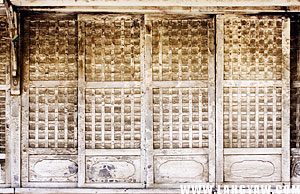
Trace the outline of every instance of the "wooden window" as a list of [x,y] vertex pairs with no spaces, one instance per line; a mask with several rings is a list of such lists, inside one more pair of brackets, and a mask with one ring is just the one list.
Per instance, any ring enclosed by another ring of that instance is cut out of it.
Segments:
[[289,50],[290,46],[289,39],[289,19],[279,16],[221,16],[217,18],[217,84],[217,124],[216,128],[217,138],[217,183],[226,182],[242,182],[246,183],[253,182],[289,182],[289,131],[289,62]]
[[77,68],[77,24],[76,17],[72,15],[36,14],[24,16],[24,33],[23,68],[22,108],[22,116],[23,120],[22,133],[22,182],[23,186],[49,186],[54,185],[73,186],[77,185],[77,177],[78,166],[77,162],[78,132],[78,124],[77,120],[78,110],[78,86],[77,82],[78,75]]
[[[121,188],[142,188],[146,187],[169,188],[178,188],[178,184],[207,183],[263,182],[288,183],[289,179],[289,119],[289,46],[289,18],[278,16],[182,16],[99,14],[81,14],[75,15],[53,14],[24,15],[22,111],[22,185],[30,187],[43,186]],[[0,89],[0,122],[1,120],[1,96],[5,96],[5,90]],[[297,137],[292,142],[297,147]],[[258,166],[265,169],[257,168],[253,171],[253,166]]]

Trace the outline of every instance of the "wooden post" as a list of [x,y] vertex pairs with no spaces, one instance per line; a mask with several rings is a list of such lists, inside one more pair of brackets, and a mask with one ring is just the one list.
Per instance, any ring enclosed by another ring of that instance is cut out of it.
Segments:
[[224,56],[224,29],[223,16],[221,15],[217,15],[216,18],[216,73],[216,183],[219,184],[223,182],[223,78]]
[[151,69],[152,61],[152,25],[151,20],[148,19],[147,14],[145,17],[145,71],[145,75],[144,77],[145,79],[143,84],[145,89],[144,99],[145,101],[143,107],[145,114],[145,129],[146,147],[145,145],[146,151],[146,159],[147,179],[146,177],[147,187],[148,187],[154,183],[154,179],[153,154],[153,130],[152,132],[153,127],[152,106],[152,90],[151,86],[152,76],[152,67]]

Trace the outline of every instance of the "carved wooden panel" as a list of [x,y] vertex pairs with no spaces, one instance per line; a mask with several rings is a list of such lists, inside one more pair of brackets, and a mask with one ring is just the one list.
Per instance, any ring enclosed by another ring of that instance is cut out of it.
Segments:
[[213,24],[211,18],[193,19],[182,19],[178,18],[167,18],[154,20],[152,23],[152,75],[153,81],[162,81],[207,80],[208,78],[209,52],[209,44],[211,44],[209,40],[209,30],[213,30]]
[[125,16],[104,15],[102,16],[81,18],[81,26],[82,24],[81,32],[85,37],[85,42],[84,46],[85,50],[85,71],[86,81],[139,81],[142,79],[141,68],[141,51],[140,42],[142,41],[141,30],[143,26],[141,17],[137,16]]
[[86,173],[87,171],[86,182],[89,183],[135,183],[141,181],[140,173],[141,169],[140,165],[140,158],[133,156],[125,156],[121,157],[113,156],[90,156],[86,158]]
[[77,80],[77,25],[74,16],[57,16],[47,15],[34,15],[25,17],[26,28],[28,34],[27,45],[29,46],[28,51],[30,67],[29,68],[31,81],[70,80]]
[[225,181],[233,182],[267,182],[271,181],[275,182],[281,180],[281,155],[238,155],[232,156],[234,155],[229,155],[225,157],[224,163],[225,171]]
[[153,88],[153,122],[154,144],[154,149],[190,148],[208,148],[209,144],[208,139],[209,138],[208,131],[209,133],[208,124],[209,120],[208,115],[208,93],[207,88]]
[[79,91],[78,95],[79,125],[79,136],[80,140],[78,145],[80,154],[79,159],[79,172],[81,176],[78,177],[79,185],[89,187],[143,187],[145,176],[145,158],[143,158],[141,150],[144,143],[143,131],[144,117],[142,110],[143,104],[143,95],[144,55],[143,36],[144,26],[143,17],[139,15],[100,14],[96,15],[90,14],[82,14],[78,15],[79,57],[79,77],[78,81]]
[[125,88],[103,89],[96,88],[98,89],[86,89],[85,104],[85,143],[87,149],[118,149],[122,148],[129,149],[139,149],[141,145],[141,104],[141,88]]
[[[214,166],[215,140],[214,136],[215,132],[214,123],[215,84],[214,55],[214,20],[208,16],[195,17],[189,16],[149,16],[146,21],[146,72],[152,71],[146,77],[147,88],[153,88],[147,92],[149,101],[148,107],[151,111],[152,123],[148,125],[152,127],[153,139],[147,140],[153,145],[153,152],[150,148],[148,161],[149,186],[158,187],[175,187],[176,183],[195,183],[214,182]],[[210,153],[202,156],[203,153]],[[187,154],[192,152],[192,156]]]
[[186,156],[156,156],[154,166],[155,164],[155,183],[168,183],[166,184],[175,183],[181,183],[192,182],[199,183],[208,181],[208,160],[207,155],[193,156],[188,155]]
[[76,182],[77,180],[78,167],[77,160],[77,156],[57,155],[30,155],[29,158],[29,180],[33,182],[53,182],[51,181],[58,182]]
[[[256,180],[263,182],[284,182],[288,183],[290,180],[290,148],[289,146],[290,98],[290,24],[289,19],[281,16],[269,15],[262,16],[219,16],[217,22],[218,29],[217,40],[217,52],[217,113],[217,159],[219,166],[217,166],[217,182],[256,182]],[[246,153],[251,155],[247,156]]]
[[25,186],[47,186],[64,187],[76,184],[77,178],[78,163],[77,158],[78,136],[78,83],[77,57],[78,59],[77,38],[78,34],[76,17],[74,15],[54,14],[31,14],[23,16],[24,27],[24,31],[22,39],[24,45],[22,59],[23,65],[22,112],[22,184]]
[[281,147],[282,131],[281,132],[282,124],[282,91],[281,87],[224,87],[224,107],[223,111],[224,117],[224,148],[254,148]]
[[77,148],[77,88],[55,87],[57,88],[30,88],[29,91],[29,147],[34,148]]

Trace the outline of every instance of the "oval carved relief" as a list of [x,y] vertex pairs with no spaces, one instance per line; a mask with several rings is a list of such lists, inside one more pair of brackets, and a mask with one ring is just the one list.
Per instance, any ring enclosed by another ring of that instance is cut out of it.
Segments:
[[297,162],[293,167],[292,171],[294,172],[292,173],[295,177],[300,176],[300,162]]
[[78,166],[75,162],[68,160],[49,159],[45,159],[38,162],[34,165],[34,172],[37,174],[41,176],[50,177],[66,177],[71,176],[78,173]]
[[161,164],[159,167],[159,175],[162,177],[182,178],[191,178],[199,176],[201,176],[204,171],[204,168],[202,163],[193,160],[185,161],[180,161],[172,160]]
[[134,165],[128,162],[97,162],[88,167],[87,165],[87,172],[88,178],[92,180],[93,179],[97,178],[104,179],[125,179],[134,176],[136,170]]
[[273,163],[269,161],[255,160],[245,160],[237,162],[236,162],[231,165],[230,172],[231,173],[233,177],[250,178],[258,178],[271,176],[275,171],[275,167]]

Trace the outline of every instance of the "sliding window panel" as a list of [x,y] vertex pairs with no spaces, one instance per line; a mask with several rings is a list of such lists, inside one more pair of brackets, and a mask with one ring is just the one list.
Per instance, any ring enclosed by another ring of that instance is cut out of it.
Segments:
[[79,118],[79,174],[81,175],[79,179],[79,185],[83,187],[118,188],[140,188],[144,187],[145,176],[144,125],[143,101],[144,91],[143,86],[144,54],[144,20],[142,16],[138,15],[115,15],[111,14],[105,15],[80,14],[78,17],[79,25]]
[[22,98],[22,183],[23,187],[76,187],[78,176],[77,147],[78,143],[77,138],[77,114],[78,90],[77,81],[78,77],[77,64],[77,25],[76,16],[71,15],[49,14],[30,14],[23,17],[24,30],[23,43],[24,47],[23,52],[23,75]]
[[290,54],[290,26],[289,19],[281,16],[265,16],[217,16],[217,121],[217,179],[217,183],[231,183],[235,184],[254,183],[262,182],[269,183],[288,183],[290,180],[290,151],[289,153],[290,135],[289,123],[290,115],[290,83],[290,72],[289,68]]
[[205,183],[214,183],[215,179],[215,75],[214,26],[214,18],[207,16],[188,17],[184,16],[147,16],[146,25],[146,68],[147,77],[146,86],[150,100],[148,101],[153,120],[152,125],[151,136],[146,135],[148,148],[147,153],[147,179],[148,187],[161,187],[178,188],[178,184]]

